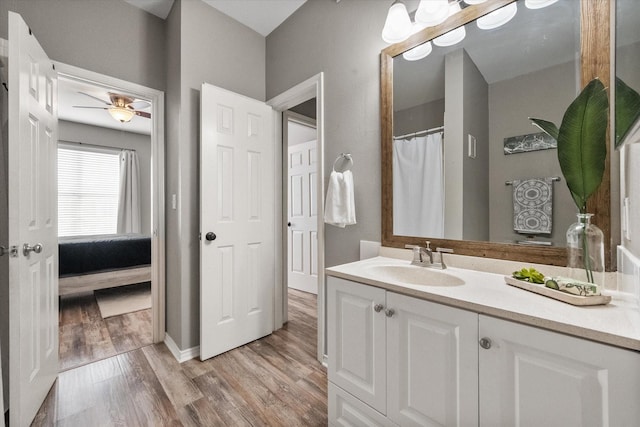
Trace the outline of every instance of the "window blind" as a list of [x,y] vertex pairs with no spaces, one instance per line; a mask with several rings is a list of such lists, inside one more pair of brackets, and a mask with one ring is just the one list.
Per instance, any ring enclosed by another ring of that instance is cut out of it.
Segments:
[[82,148],[72,148],[65,145],[58,148],[58,223],[59,236],[72,236],[113,234],[117,233],[117,218],[119,183],[119,152],[107,150],[89,150]]

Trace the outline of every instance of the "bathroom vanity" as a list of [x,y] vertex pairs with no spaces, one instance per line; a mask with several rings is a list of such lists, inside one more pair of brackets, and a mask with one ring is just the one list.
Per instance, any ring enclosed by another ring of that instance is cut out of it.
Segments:
[[640,314],[636,301],[614,293],[610,305],[594,307],[577,307],[506,285],[502,275],[455,268],[440,270],[411,266],[408,261],[383,257],[327,268],[327,313],[329,400],[329,425],[433,426],[440,425],[479,426],[522,425],[571,426],[638,425],[640,414]]

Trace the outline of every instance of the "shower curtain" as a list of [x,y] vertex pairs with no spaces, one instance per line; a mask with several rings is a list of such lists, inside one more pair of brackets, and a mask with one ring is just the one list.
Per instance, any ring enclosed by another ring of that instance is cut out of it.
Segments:
[[442,133],[434,133],[428,135],[393,141],[393,235],[399,235],[444,238],[444,181],[443,158],[443,140]]
[[137,153],[131,150],[123,150],[120,155],[120,183],[118,208],[117,231],[119,234],[128,233],[139,233],[141,229],[141,217],[140,213],[141,207],[139,181],[139,163]]

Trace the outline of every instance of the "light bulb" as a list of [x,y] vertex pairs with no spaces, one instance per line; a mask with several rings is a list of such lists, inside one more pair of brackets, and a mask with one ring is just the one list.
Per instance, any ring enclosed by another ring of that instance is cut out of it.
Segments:
[[447,0],[421,0],[415,14],[415,20],[427,26],[435,26],[445,21],[449,15],[449,5]]
[[432,51],[432,46],[430,41],[425,43],[417,46],[413,48],[408,51],[403,53],[403,58],[408,61],[416,61],[424,58],[429,55]]
[[[433,42],[436,46],[445,47],[454,45],[462,41],[466,36],[466,31],[464,26],[461,26],[444,34],[434,39]],[[453,15],[461,10],[459,3],[455,2],[449,5],[449,16]]]
[[498,28],[508,22],[516,15],[517,11],[517,3],[513,2],[490,13],[482,17],[477,20],[477,24],[478,28],[485,30]]
[[389,9],[382,33],[383,40],[388,43],[397,43],[405,40],[410,36],[412,27],[411,21],[405,5],[400,1],[396,0]]
[[559,0],[525,0],[525,6],[530,9],[538,9],[546,7],[551,5],[557,2]]

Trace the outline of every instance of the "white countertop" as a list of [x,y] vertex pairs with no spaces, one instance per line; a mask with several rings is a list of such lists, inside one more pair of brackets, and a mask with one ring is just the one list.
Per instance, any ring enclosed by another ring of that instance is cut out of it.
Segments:
[[384,257],[378,257],[327,268],[326,275],[355,281],[403,294],[471,311],[571,335],[640,352],[640,308],[637,301],[627,294],[608,291],[604,293],[613,297],[608,305],[578,307],[521,289],[510,286],[505,283],[503,275],[458,268],[447,268],[444,272],[464,280],[465,284],[460,286],[432,286],[416,285],[384,280],[370,270],[370,266],[383,265],[409,265],[408,261]]

